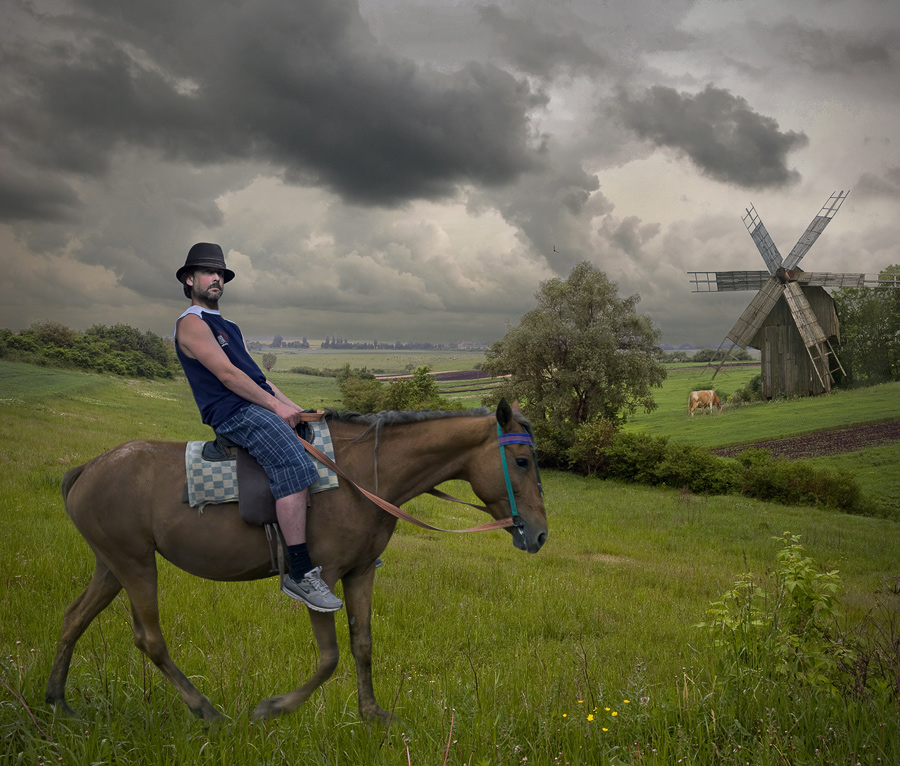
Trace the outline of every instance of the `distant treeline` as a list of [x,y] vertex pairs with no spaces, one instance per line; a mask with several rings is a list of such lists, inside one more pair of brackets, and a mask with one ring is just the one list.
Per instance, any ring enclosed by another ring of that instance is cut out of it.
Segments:
[[[694,351],[688,351],[680,349],[669,352],[662,351],[658,356],[660,361],[676,363],[681,362],[714,362],[721,361],[726,355],[726,349],[717,349],[707,348]],[[748,351],[739,348],[732,351],[729,357],[729,361],[741,362],[744,361],[755,361]]]
[[143,332],[124,324],[109,326],[95,325],[83,332],[75,331],[55,321],[33,323],[28,329],[17,333],[5,328],[0,329],[0,359],[102,373],[111,373],[128,377],[157,378],[171,378],[180,369],[175,352],[170,343],[150,331]]
[[[339,350],[401,350],[405,351],[418,350],[460,350],[457,343],[449,344],[426,342],[419,342],[403,343],[398,341],[394,343],[383,343],[375,339],[371,342],[361,342],[351,341],[346,338],[326,335],[324,340],[320,345],[320,349]],[[301,340],[286,341],[282,335],[275,335],[271,343],[267,345],[259,341],[248,341],[248,348],[255,351],[261,351],[266,348],[301,349],[310,349],[310,343],[305,335]]]

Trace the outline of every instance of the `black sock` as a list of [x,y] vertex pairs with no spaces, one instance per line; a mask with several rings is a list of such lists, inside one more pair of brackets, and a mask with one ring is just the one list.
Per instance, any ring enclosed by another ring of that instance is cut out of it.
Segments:
[[287,549],[290,561],[290,574],[293,579],[299,581],[308,572],[314,568],[308,552],[306,543],[302,543],[295,545],[288,545]]

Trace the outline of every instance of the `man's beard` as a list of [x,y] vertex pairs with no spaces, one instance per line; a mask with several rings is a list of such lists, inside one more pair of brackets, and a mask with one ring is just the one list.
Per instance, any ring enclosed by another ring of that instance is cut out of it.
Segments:
[[[204,290],[197,290],[195,287],[195,295],[207,303],[216,304],[223,293],[223,290],[221,286],[214,283]],[[217,288],[217,292],[213,293],[214,288]]]

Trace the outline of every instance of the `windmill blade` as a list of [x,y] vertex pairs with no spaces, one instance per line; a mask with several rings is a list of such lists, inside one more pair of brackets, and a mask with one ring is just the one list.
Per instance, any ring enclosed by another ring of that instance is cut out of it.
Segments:
[[758,290],[770,276],[767,271],[730,271],[726,272],[687,272],[693,287],[692,292],[712,292]]
[[796,282],[789,282],[784,285],[784,295],[808,353],[814,370],[826,392],[830,392],[833,380],[829,362],[829,355],[837,359],[801,287]]
[[836,214],[847,197],[849,192],[840,191],[833,194],[828,200],[800,238],[784,262],[784,269],[793,270],[804,256],[831,220]]
[[866,283],[866,275],[859,273],[832,273],[824,272],[820,273],[810,272],[803,272],[797,276],[797,282],[802,285],[826,287],[839,287],[864,288]]
[[726,272],[715,272],[717,291],[730,291],[759,290],[770,277],[769,273],[765,271],[730,271]]
[[754,208],[751,204],[751,208],[746,210],[746,215],[741,218],[744,223],[766,264],[769,274],[774,275],[778,268],[782,267],[782,257]]
[[745,348],[751,341],[782,294],[782,287],[779,281],[769,278],[758,292],[726,336],[726,338],[736,345]]
[[789,282],[784,285],[784,295],[801,336],[807,349],[816,347],[826,341],[826,337],[801,287],[797,283]]

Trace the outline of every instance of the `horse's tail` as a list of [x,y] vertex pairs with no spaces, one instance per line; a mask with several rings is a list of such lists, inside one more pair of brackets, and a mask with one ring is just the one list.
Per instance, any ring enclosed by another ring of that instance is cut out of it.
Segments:
[[84,470],[87,464],[84,464],[71,469],[64,475],[61,485],[62,495],[65,503],[68,494],[73,486]]

